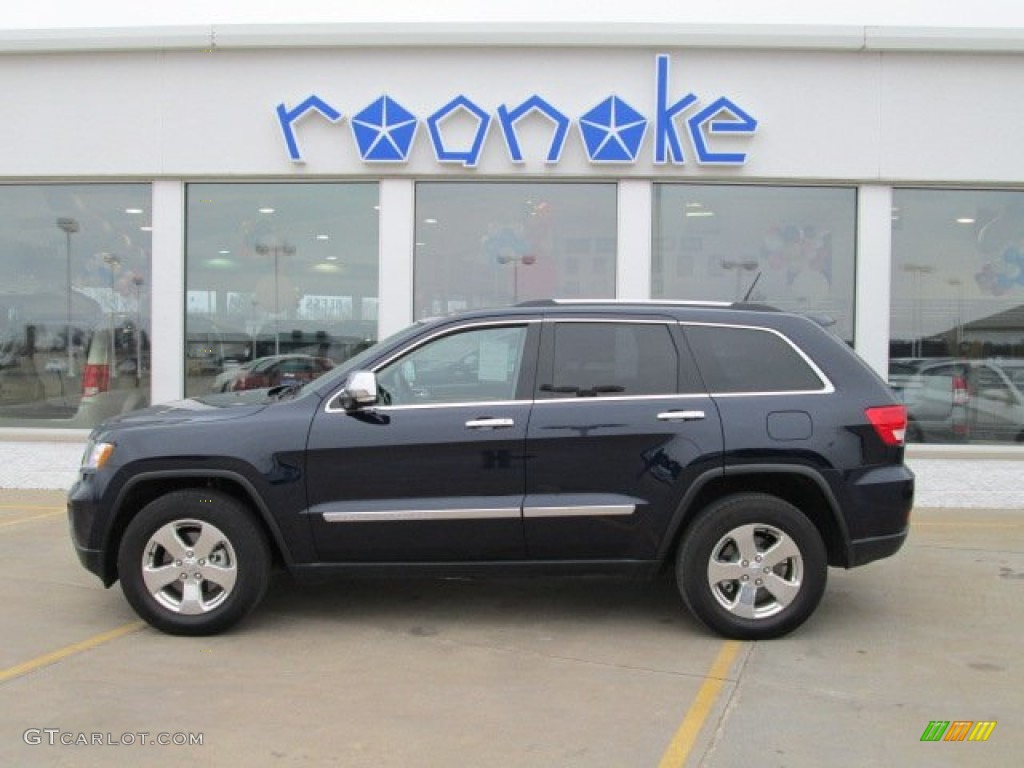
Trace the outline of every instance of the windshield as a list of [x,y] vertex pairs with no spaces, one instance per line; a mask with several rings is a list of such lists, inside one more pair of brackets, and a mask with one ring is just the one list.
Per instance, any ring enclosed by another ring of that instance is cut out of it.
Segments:
[[296,396],[303,396],[313,391],[326,392],[339,386],[352,371],[365,368],[368,361],[376,357],[387,348],[395,346],[416,335],[422,330],[426,321],[419,321],[380,341],[341,363],[327,373],[305,384]]

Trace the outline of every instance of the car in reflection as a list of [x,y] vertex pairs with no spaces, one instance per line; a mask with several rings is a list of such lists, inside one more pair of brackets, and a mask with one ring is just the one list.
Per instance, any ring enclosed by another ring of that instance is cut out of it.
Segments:
[[1024,360],[971,360],[948,358],[903,358],[890,361],[889,384],[908,408],[907,442],[964,442],[969,441],[1024,442]]
[[212,383],[210,388],[212,392],[225,392],[232,391],[230,387],[235,379],[243,376],[245,372],[253,367],[259,360],[250,360],[250,361],[239,363],[226,362],[224,370],[217,375]]
[[296,354],[263,357],[241,365],[218,376],[213,385],[214,391],[225,392],[238,391],[273,387],[294,382],[306,383],[334,368],[334,362],[327,358]]

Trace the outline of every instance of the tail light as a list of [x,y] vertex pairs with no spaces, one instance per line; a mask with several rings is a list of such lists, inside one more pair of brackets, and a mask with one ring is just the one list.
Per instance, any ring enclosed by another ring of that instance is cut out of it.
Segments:
[[952,401],[953,405],[967,405],[969,401],[969,393],[967,383],[965,378],[961,376],[952,376]]
[[966,437],[969,433],[967,418],[967,408],[970,398],[966,377],[953,375],[951,389],[952,393],[951,400],[953,406],[958,409],[953,412],[951,427],[953,434],[959,438]]
[[907,411],[905,406],[901,405],[884,406],[872,407],[865,409],[865,415],[884,444],[888,446],[900,446],[904,444],[907,424]]
[[83,374],[83,397],[92,397],[109,390],[110,380],[110,369],[108,365],[88,364],[84,367]]

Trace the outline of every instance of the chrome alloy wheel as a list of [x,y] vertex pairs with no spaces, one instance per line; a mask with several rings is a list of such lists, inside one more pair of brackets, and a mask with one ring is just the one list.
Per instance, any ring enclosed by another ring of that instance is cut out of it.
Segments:
[[194,519],[179,519],[166,524],[155,531],[144,548],[142,562],[142,578],[148,593],[163,607],[176,614],[189,615],[203,614],[216,608],[226,601],[234,589],[238,573],[237,558],[232,544],[221,530],[207,522]]
[[748,524],[734,528],[721,537],[712,550],[707,567],[707,579],[715,600],[732,615],[747,619],[761,619],[775,615],[784,610],[800,593],[804,576],[804,562],[802,553],[793,539],[780,529],[766,524]]

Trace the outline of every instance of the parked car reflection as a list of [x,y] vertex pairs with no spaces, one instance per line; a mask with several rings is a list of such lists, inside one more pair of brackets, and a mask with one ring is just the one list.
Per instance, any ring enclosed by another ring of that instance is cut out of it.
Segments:
[[908,407],[909,419],[907,434],[908,442],[1024,442],[1024,360],[970,360],[945,358],[910,358],[891,360],[888,382]]
[[327,358],[304,355],[277,355],[260,358],[225,371],[216,378],[212,387],[214,391],[225,392],[271,387],[294,382],[304,383],[313,380],[334,367],[334,362]]

